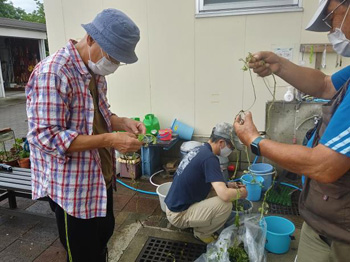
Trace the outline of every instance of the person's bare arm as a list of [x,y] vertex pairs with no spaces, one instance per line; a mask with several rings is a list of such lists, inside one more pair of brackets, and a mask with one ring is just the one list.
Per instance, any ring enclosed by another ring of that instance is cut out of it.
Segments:
[[[302,174],[322,183],[331,183],[336,181],[346,173],[350,168],[350,158],[331,149],[321,144],[320,144],[313,148],[309,148],[301,145],[293,145],[276,142],[268,139],[264,139],[259,144],[261,155],[271,160],[282,167],[297,174]],[[251,114],[247,113],[243,123],[236,119],[234,124],[236,133],[240,139],[245,145],[249,146],[253,140],[259,136],[259,134],[252,120]]]
[[146,130],[146,129],[143,123],[139,121],[136,121],[132,119],[124,117],[120,117],[114,114],[112,114],[110,118],[111,123],[113,132],[114,131],[126,131],[135,134],[145,134]]
[[216,193],[220,199],[226,202],[230,202],[234,201],[237,197],[238,192],[239,190],[239,194],[240,198],[246,198],[247,196],[247,192],[245,187],[235,188],[228,188],[224,182],[213,182],[211,183]]
[[67,153],[84,151],[106,147],[113,148],[117,150],[122,153],[133,152],[139,150],[143,143],[137,140],[136,135],[125,132],[121,133],[108,133],[96,135],[78,135],[73,141],[67,151]]
[[330,99],[337,92],[333,85],[330,76],[326,75],[319,70],[299,66],[293,63],[286,59],[279,56],[272,52],[263,51],[258,53],[254,54],[249,65],[250,69],[251,67],[255,73],[262,77],[270,75],[273,73],[281,78],[302,92],[319,98]]

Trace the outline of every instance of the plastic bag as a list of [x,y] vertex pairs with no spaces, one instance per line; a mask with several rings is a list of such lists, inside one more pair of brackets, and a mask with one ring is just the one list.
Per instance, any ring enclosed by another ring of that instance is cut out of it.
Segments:
[[230,256],[228,250],[231,247],[235,244],[238,245],[243,242],[244,246],[244,249],[248,255],[249,258],[249,262],[266,262],[265,248],[266,238],[266,223],[264,219],[260,221],[260,215],[245,215],[240,217],[241,224],[239,228],[234,225],[229,226],[222,231],[217,241],[212,243],[208,244],[206,253],[201,255],[195,262],[230,262]]

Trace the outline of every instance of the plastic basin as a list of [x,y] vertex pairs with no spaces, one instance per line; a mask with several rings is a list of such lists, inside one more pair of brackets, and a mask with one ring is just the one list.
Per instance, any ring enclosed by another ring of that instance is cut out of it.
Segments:
[[274,173],[274,169],[272,165],[265,163],[257,163],[249,166],[248,169],[250,172],[263,177],[264,179],[263,187],[262,190],[265,191],[271,186],[272,182],[272,176]]
[[[261,197],[262,188],[261,185],[264,181],[264,178],[260,176],[255,176],[254,176],[250,174],[246,174],[241,177],[241,181],[246,187],[248,194],[247,199],[251,201],[259,201]],[[256,182],[251,183],[253,182],[252,181],[254,177],[255,177]]]
[[162,184],[157,187],[156,192],[158,194],[161,207],[162,211],[165,212],[166,212],[166,205],[164,201],[166,196],[168,193],[171,186],[172,182],[167,182]]
[[265,248],[269,251],[276,254],[282,254],[288,252],[290,247],[291,237],[295,230],[295,227],[293,223],[287,219],[277,216],[269,216],[265,218],[267,229],[266,243]]
[[191,140],[192,136],[194,132],[194,128],[181,122],[176,119],[174,119],[173,124],[172,122],[171,128],[173,132],[178,134],[179,136],[179,138],[186,140]]

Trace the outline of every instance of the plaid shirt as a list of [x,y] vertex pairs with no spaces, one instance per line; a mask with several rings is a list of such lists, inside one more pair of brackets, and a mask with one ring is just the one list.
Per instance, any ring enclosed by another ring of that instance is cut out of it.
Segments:
[[[32,199],[48,196],[65,210],[69,214],[78,218],[88,219],[96,217],[104,217],[106,213],[107,198],[105,181],[102,173],[100,156],[97,149],[81,152],[65,153],[77,135],[93,135],[94,106],[92,97],[89,91],[89,84],[91,76],[74,45],[76,43],[71,40],[66,46],[38,64],[33,71],[26,87],[28,124],[29,130],[27,137],[30,146],[31,156],[32,188]],[[95,76],[99,95],[99,108],[107,124],[109,131],[112,131],[110,119],[111,114],[106,96],[107,91],[105,78],[101,76]]]

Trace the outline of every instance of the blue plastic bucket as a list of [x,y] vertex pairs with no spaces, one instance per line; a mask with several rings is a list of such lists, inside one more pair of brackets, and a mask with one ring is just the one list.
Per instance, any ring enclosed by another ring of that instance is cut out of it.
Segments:
[[272,176],[274,173],[274,169],[272,165],[265,163],[257,163],[249,166],[248,169],[250,172],[258,175],[263,177],[264,179],[263,187],[262,190],[265,191],[271,186],[272,182]]
[[171,128],[173,132],[178,134],[179,136],[179,138],[186,140],[191,140],[192,136],[194,132],[194,128],[185,124],[181,122],[176,119],[174,119],[173,124],[172,122]]
[[[252,176],[251,174],[246,174],[241,177],[241,180],[244,185],[246,185],[246,187],[248,194],[247,199],[251,201],[259,201],[261,197],[262,188],[261,185],[264,181],[264,178],[260,176]],[[255,177],[256,181],[255,183],[251,183],[254,177]]]
[[277,216],[269,216],[265,218],[267,229],[266,243],[265,248],[269,251],[276,254],[282,254],[288,252],[290,247],[291,237],[295,230],[295,227],[293,223],[287,219]]

